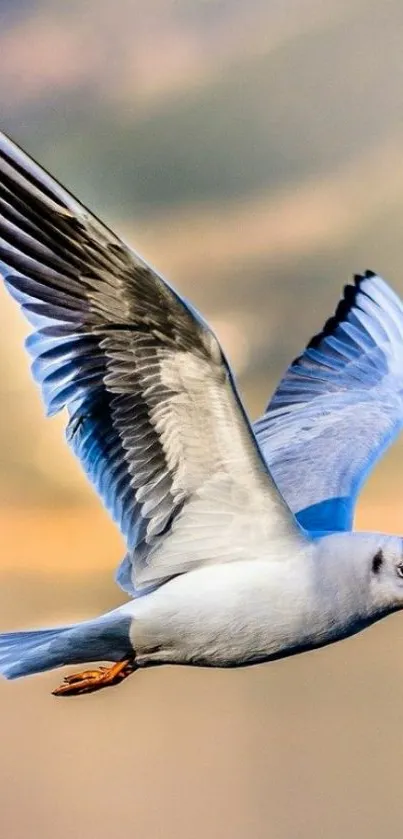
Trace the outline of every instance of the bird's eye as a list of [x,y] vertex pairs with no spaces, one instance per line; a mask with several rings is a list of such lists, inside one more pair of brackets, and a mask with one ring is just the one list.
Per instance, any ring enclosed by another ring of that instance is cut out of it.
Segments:
[[396,566],[396,572],[399,577],[403,578],[403,561]]

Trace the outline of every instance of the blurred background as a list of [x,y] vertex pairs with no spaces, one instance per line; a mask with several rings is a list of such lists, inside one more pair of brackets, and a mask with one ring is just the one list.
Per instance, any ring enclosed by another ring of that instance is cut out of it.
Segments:
[[[0,126],[138,249],[199,308],[215,328],[235,368],[251,416],[260,413],[282,371],[334,309],[344,284],[355,270],[377,269],[403,295],[403,80],[401,0],[150,0],[69,0],[0,0]],[[403,762],[403,666],[402,617],[397,615],[362,635],[315,653],[234,673],[166,668],[137,674],[117,689],[62,702],[49,695],[62,676],[58,672],[15,683],[0,683],[0,836],[5,838],[168,839],[330,839],[402,835],[403,817],[400,799]],[[111,576],[123,552],[122,542],[63,441],[63,417],[46,422],[22,346],[26,328],[13,303],[0,288],[0,629],[53,624],[88,617],[124,601]],[[357,527],[402,532],[403,445],[397,443],[376,471],[361,497]]]

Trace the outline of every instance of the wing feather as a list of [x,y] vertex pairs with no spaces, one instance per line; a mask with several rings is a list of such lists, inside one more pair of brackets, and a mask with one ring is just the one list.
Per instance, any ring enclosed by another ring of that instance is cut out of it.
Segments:
[[255,423],[254,429],[269,467],[279,488],[302,526],[312,531],[350,530],[353,525],[354,508],[359,491],[368,473],[387,447],[397,436],[403,425],[403,304],[389,286],[370,270],[363,275],[356,275],[354,285],[345,286],[344,295],[333,317],[329,319],[322,331],[311,340],[303,354],[292,363],[278,386],[262,418]]
[[0,258],[6,285],[35,329],[26,344],[32,357],[32,372],[42,391],[48,414],[68,408],[67,440],[125,536],[128,552],[117,578],[131,592],[161,581],[197,563],[255,555],[267,534],[299,541],[303,536],[273,483],[233,384],[231,374],[216,339],[202,319],[142,260],[9,140],[0,134]]

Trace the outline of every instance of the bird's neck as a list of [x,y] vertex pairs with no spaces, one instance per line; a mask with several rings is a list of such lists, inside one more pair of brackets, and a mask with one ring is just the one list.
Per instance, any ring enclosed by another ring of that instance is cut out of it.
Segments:
[[360,552],[340,550],[334,551],[320,550],[318,559],[314,564],[315,586],[317,594],[318,613],[322,616],[323,632],[329,634],[329,640],[335,637],[341,637],[353,634],[379,618],[369,596],[368,573],[368,564],[367,557]]

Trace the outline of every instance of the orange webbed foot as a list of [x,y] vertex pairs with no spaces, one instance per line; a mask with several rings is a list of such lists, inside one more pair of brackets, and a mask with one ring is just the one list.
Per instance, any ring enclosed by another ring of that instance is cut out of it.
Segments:
[[102,667],[92,670],[87,670],[67,676],[59,687],[52,691],[53,695],[58,696],[66,696],[92,692],[103,688],[117,684],[129,676],[136,669],[134,660],[125,660],[116,663],[110,667]]

